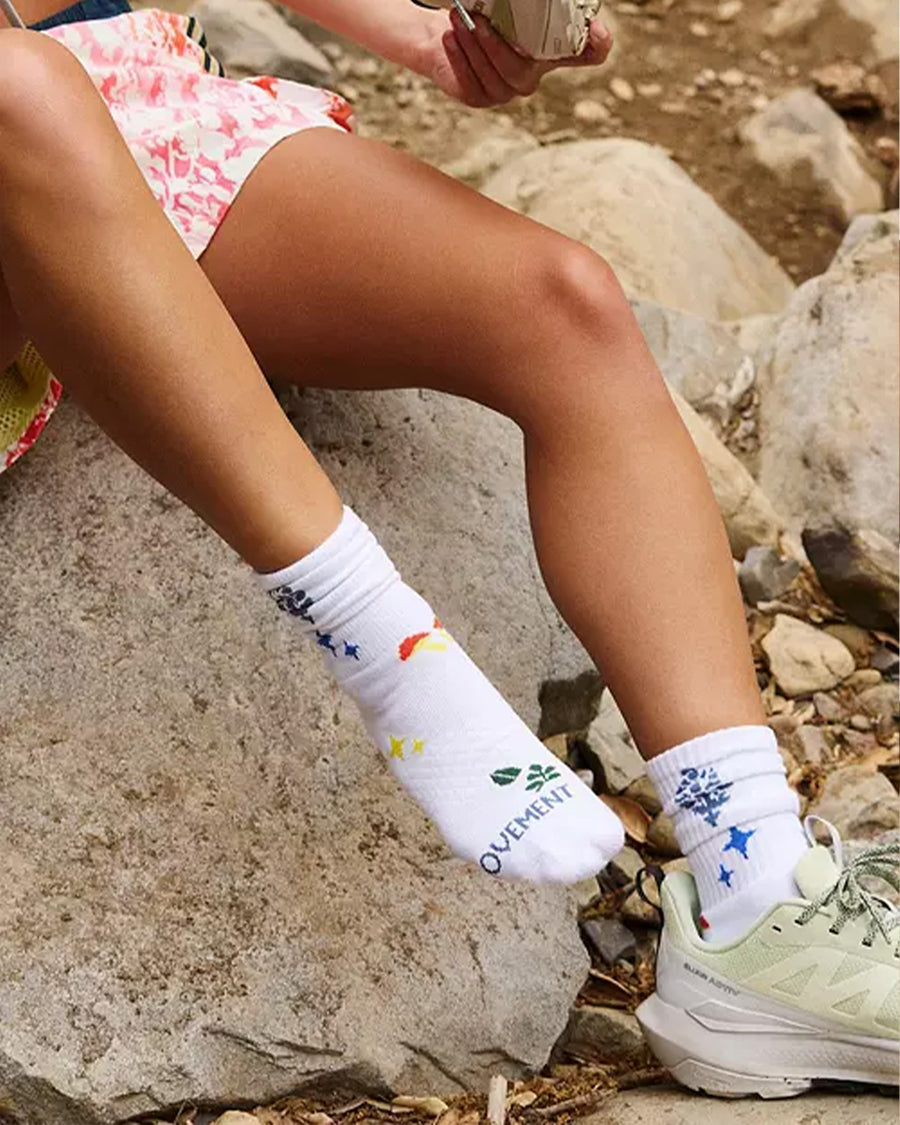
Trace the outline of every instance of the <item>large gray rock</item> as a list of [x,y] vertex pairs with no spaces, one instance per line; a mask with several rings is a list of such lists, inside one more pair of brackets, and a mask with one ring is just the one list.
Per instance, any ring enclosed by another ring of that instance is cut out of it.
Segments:
[[588,759],[594,772],[602,777],[606,792],[616,794],[620,793],[636,780],[646,775],[646,763],[635,746],[626,722],[611,693],[607,691],[602,698],[599,713],[586,732],[582,752]]
[[870,529],[851,530],[841,527],[805,528],[802,535],[802,542],[823,588],[836,603],[844,609],[853,620],[868,629],[895,630],[900,620],[900,562],[895,544]]
[[835,771],[828,776],[819,799],[809,812],[828,820],[844,838],[871,839],[888,830],[896,830],[900,821],[897,793],[890,781],[882,774],[860,765],[849,765]]
[[602,139],[550,146],[511,161],[484,185],[485,194],[592,247],[610,262],[629,296],[690,312],[711,320],[726,320],[782,310],[794,289],[787,275],[662,149],[633,139]]
[[758,381],[761,398],[760,431],[762,441],[759,479],[761,487],[793,527],[840,525],[853,529],[870,528],[896,543],[899,534],[897,492],[900,487],[898,459],[898,336],[896,328],[898,299],[897,212],[875,219],[862,217],[851,226],[846,245],[825,274],[801,286],[777,329],[770,351],[761,364]]
[[231,77],[239,78],[251,75],[270,75],[318,85],[329,81],[333,69],[327,57],[288,22],[276,7],[265,0],[201,0],[194,10],[207,35],[210,49],[223,64]]
[[753,384],[755,373],[751,358],[736,337],[734,328],[702,317],[642,300],[634,300],[632,306],[644,337],[667,382],[701,413],[710,412],[721,421],[734,407],[739,399]]
[[790,186],[804,181],[844,223],[859,214],[880,211],[883,205],[882,187],[868,167],[865,153],[840,116],[818,95],[807,89],[796,89],[776,97],[741,126],[741,136],[753,153],[756,160]]
[[572,1009],[570,1020],[557,1049],[558,1057],[562,1060],[594,1064],[609,1063],[646,1050],[640,1029],[635,1017],[629,1013],[614,1009],[589,1006],[580,1006]]
[[[0,482],[0,637],[0,1107],[15,1107],[17,1125],[99,1125],[185,1103],[242,1104],[271,1100],[312,1080],[337,1076],[419,1092],[443,1092],[544,1065],[588,966],[565,890],[495,882],[451,857],[416,806],[400,792],[314,653],[256,589],[246,569],[208,531],[119,454],[74,408],[65,405],[36,450]],[[352,504],[373,524],[409,580],[434,601],[463,643],[532,724],[541,678],[570,661],[587,663],[548,606],[529,543],[517,432],[490,413],[435,394],[399,393],[380,396],[308,395],[295,405],[303,429]]]
[[703,461],[708,478],[724,520],[733,556],[741,560],[751,546],[759,544],[777,544],[784,526],[784,521],[767,496],[747,470],[717,437],[709,424],[676,392],[670,388],[677,409]]
[[898,56],[898,38],[900,31],[897,0],[780,0],[767,15],[764,25],[765,33],[772,39],[788,37],[802,41],[814,58],[833,58],[835,41],[841,43],[841,53],[848,58],[860,59],[867,65],[876,65],[895,61]]

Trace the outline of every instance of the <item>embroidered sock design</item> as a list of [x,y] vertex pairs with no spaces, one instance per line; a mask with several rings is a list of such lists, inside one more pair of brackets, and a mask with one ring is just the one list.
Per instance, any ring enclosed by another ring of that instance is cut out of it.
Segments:
[[[561,774],[555,765],[543,765],[539,763],[532,763],[528,770],[525,788],[528,791],[538,792],[551,782],[560,778]],[[503,787],[514,784],[519,778],[523,771],[520,767],[508,767],[495,771],[491,776],[491,780],[497,785]]]
[[727,804],[732,783],[723,783],[719,778],[714,768],[702,769],[689,767],[681,770],[682,778],[675,795],[675,801],[678,806],[700,816],[712,827],[716,827],[722,808]]
[[368,731],[398,779],[416,799],[456,853],[480,865],[488,874],[539,881],[572,882],[598,872],[623,845],[622,827],[612,812],[538,741],[459,646],[426,602],[403,582],[367,527],[347,508],[338,530],[309,556],[282,571],[259,579],[280,609],[292,617],[317,646],[329,670],[357,704]]
[[774,734],[768,727],[746,726],[727,728],[691,740],[673,748],[648,763],[648,773],[674,823],[676,834],[696,881],[702,910],[701,927],[707,940],[727,940],[742,933],[773,903],[798,893],[793,878],[794,866],[808,846],[799,818],[798,796],[789,788]]
[[756,833],[756,829],[750,829],[746,831],[742,831],[739,827],[734,826],[729,829],[729,837],[722,850],[726,852],[734,850],[745,860],[749,859],[747,848],[750,840]]

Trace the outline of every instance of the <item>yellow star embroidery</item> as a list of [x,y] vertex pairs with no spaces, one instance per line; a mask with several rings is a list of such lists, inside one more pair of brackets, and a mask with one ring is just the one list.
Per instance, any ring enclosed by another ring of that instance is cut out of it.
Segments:
[[390,739],[391,745],[389,757],[404,760],[404,749],[406,738],[400,739],[392,737]]
[[414,739],[412,751],[415,754],[424,754],[425,750],[425,740],[421,739]]

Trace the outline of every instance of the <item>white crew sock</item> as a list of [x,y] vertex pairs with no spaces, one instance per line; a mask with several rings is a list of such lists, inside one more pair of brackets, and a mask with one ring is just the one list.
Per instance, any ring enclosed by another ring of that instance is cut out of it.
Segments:
[[793,876],[797,862],[809,846],[799,818],[799,800],[789,785],[774,733],[766,726],[738,726],[713,732],[678,745],[647,763],[649,773],[667,814],[673,819],[676,835],[695,877],[702,911],[701,926],[705,939],[722,943],[743,934],[773,903],[800,895]]
[[295,617],[301,629],[317,643],[328,667],[358,706],[369,733],[399,779],[428,814],[456,853],[479,864],[489,874],[535,881],[574,882],[600,871],[623,846],[623,829],[617,818],[576,776],[538,741],[435,617],[429,605],[405,584],[370,531],[347,507],[341,525],[321,546],[291,567],[259,578],[281,609]]

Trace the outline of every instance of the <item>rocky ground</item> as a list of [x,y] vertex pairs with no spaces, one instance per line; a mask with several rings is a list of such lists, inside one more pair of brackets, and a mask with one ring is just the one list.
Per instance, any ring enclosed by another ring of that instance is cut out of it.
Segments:
[[[528,544],[518,434],[499,417],[431,393],[289,395],[284,406],[352,503],[366,513],[416,586],[443,606],[466,645],[551,749],[623,817],[629,844],[602,875],[564,892],[490,886],[453,861],[367,751],[356,719],[271,617],[245,596],[245,578],[214,540],[119,455],[71,405],[17,472],[1,479],[0,571],[9,576],[0,629],[18,660],[2,670],[0,790],[1,937],[18,958],[0,979],[0,1122],[99,1125],[130,1119],[204,1125],[365,1125],[400,1117],[449,1125],[519,1122],[694,1120],[698,1100],[671,1091],[643,1046],[633,1010],[652,989],[659,920],[652,879],[638,894],[638,871],[685,863],[615,702],[548,604]],[[764,704],[804,810],[828,818],[854,847],[898,836],[897,338],[896,37],[847,16],[848,0],[623,0],[609,11],[620,44],[607,71],[554,74],[532,101],[486,113],[452,105],[422,82],[294,19],[306,40],[257,0],[205,0],[200,13],[215,48],[235,70],[276,72],[337,87],[356,102],[360,131],[412,151],[498,199],[586,242],[612,260],[704,462],[729,534]],[[852,1125],[897,1116],[890,1100],[819,1098],[779,1107],[700,1105],[708,1118]],[[502,1070],[512,1083],[492,1108],[475,1092]],[[474,594],[498,608],[490,628],[466,613]],[[328,1092],[295,1096],[314,1077]],[[59,489],[60,464],[81,466]]]
[[852,5],[801,3],[791,0],[623,0],[606,5],[603,15],[617,38],[608,66],[596,71],[561,70],[547,78],[537,96],[493,111],[471,110],[452,102],[421,79],[372,58],[301,22],[311,39],[323,46],[334,65],[337,87],[357,105],[360,132],[406,149],[432,164],[475,178],[456,162],[463,153],[477,162],[472,150],[498,136],[514,140],[519,129],[542,145],[556,145],[575,139],[628,136],[661,146],[799,282],[824,271],[841,239],[847,218],[829,184],[836,170],[792,167],[787,178],[760,164],[752,146],[742,141],[742,127],[785,94],[809,85],[838,109],[862,152],[854,155],[880,190],[886,207],[896,206],[897,48],[873,43],[869,29],[851,16]]

